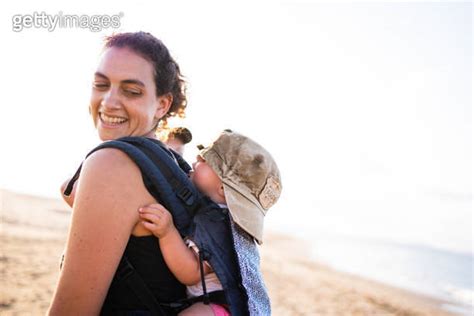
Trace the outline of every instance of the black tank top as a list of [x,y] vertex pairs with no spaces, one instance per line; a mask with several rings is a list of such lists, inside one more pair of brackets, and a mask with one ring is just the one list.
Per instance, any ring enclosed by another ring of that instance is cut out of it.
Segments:
[[[124,254],[135,269],[155,296],[159,302],[166,303],[175,302],[186,298],[185,286],[178,281],[167,267],[159,247],[158,240],[155,236],[147,236],[139,237],[131,236],[126,247]],[[115,315],[119,312],[148,309],[141,303],[139,299],[127,286],[124,282],[117,281],[114,277],[103,305],[101,315]],[[167,311],[172,316],[174,311]]]

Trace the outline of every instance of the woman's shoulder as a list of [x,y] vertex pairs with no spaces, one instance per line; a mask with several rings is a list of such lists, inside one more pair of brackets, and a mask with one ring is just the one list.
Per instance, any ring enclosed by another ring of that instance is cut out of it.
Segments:
[[[119,150],[111,148],[104,148],[93,153],[84,161],[80,175],[76,197],[77,207],[89,210],[91,214],[103,213],[112,216],[115,214],[121,214],[119,221],[125,222],[126,226],[130,225],[135,226],[138,221],[138,207],[156,202],[153,196],[149,193],[144,184],[141,172],[137,165],[124,153]],[[137,231],[132,227],[131,233],[135,235],[145,235],[150,233],[141,230]]]
[[[113,188],[118,190],[118,192],[130,191],[130,190],[136,193],[142,192],[148,196],[146,189],[143,185],[143,182],[141,172],[138,166],[127,155],[127,154],[118,149],[110,148],[104,148],[94,152],[84,161],[81,172],[81,177],[82,179],[86,178],[89,186],[100,188],[102,191],[107,185],[108,189]],[[125,183],[127,188],[124,187]]]
[[103,167],[109,168],[124,167],[126,168],[135,166],[134,162],[127,156],[127,154],[119,149],[113,148],[104,148],[95,151],[91,154],[85,159],[84,164],[96,168],[105,168]]

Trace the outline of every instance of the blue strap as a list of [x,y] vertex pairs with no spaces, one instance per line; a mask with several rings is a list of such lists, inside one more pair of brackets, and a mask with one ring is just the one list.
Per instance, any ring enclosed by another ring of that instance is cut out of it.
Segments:
[[[162,151],[156,151],[156,153],[160,155],[159,160],[154,162],[143,152],[135,146],[119,139],[102,143],[91,151],[87,156],[87,157],[94,152],[103,148],[114,148],[119,149],[128,155],[136,164],[140,169],[143,175],[149,178],[151,183],[155,189],[151,194],[171,212],[172,211],[174,223],[182,235],[188,235],[188,229],[191,223],[191,215],[182,203],[180,203],[169,182],[155,163],[159,163],[160,166],[175,164],[177,169],[179,168],[174,160]],[[154,143],[152,147],[157,147]]]
[[[131,158],[140,169],[144,177],[150,179],[145,183],[152,186],[150,193],[173,214],[174,223],[182,236],[186,236],[190,234],[191,224],[194,213],[199,207],[202,196],[192,184],[184,171],[180,168],[175,160],[173,154],[157,141],[141,137],[125,137],[119,139],[105,142],[101,144],[88,153],[86,158],[96,151],[105,148],[115,148],[121,150]],[[82,163],[69,183],[63,193],[68,196],[71,193],[75,182],[79,177],[82,167]]]
[[127,137],[118,139],[123,142],[132,143],[147,155],[159,169],[172,187],[179,199],[188,206],[192,207],[198,202],[200,194],[191,182],[187,175],[187,173],[183,171],[181,165],[185,164],[185,168],[187,164],[180,156],[176,156],[164,146],[161,142],[147,138]]

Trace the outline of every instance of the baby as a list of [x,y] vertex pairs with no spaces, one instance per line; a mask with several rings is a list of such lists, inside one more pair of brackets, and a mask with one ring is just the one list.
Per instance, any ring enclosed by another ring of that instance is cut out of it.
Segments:
[[[193,171],[190,176],[193,182],[199,190],[210,198],[222,208],[228,208],[234,222],[261,244],[263,236],[263,220],[268,209],[275,204],[281,194],[281,182],[279,170],[271,155],[261,146],[247,137],[229,130],[225,130],[212,145],[201,150],[193,167]],[[203,295],[199,257],[199,249],[190,238],[183,240],[174,225],[171,214],[161,204],[153,204],[139,209],[139,213],[145,227],[158,237],[160,249],[169,268],[179,281],[186,285],[189,298],[196,297]],[[180,315],[230,315],[225,305],[221,305],[212,303],[208,305],[199,302],[182,311]],[[221,291],[222,287],[216,275],[206,261],[202,268],[205,276],[205,284],[207,292]]]

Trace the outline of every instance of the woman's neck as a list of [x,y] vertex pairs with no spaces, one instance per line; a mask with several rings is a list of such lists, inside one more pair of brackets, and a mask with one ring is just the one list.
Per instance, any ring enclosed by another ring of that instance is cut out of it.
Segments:
[[154,128],[153,130],[152,130],[144,135],[142,136],[144,137],[156,139],[157,138],[156,133]]

